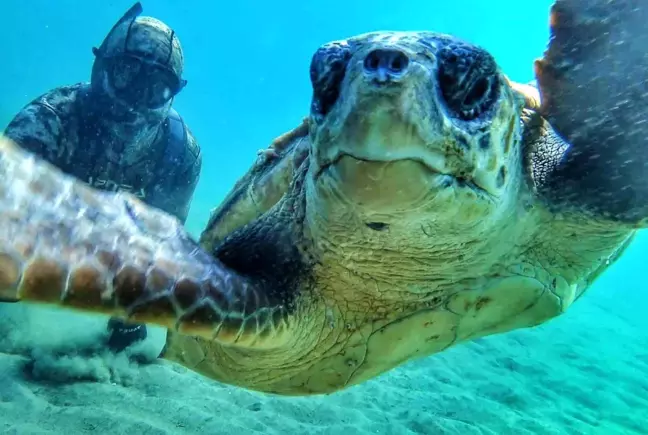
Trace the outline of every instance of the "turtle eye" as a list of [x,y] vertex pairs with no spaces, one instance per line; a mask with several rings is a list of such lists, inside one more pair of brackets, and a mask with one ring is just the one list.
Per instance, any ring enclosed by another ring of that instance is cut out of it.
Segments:
[[351,51],[349,45],[345,42],[334,42],[325,45],[318,49],[313,56],[310,68],[310,75],[313,91],[311,110],[312,114],[319,117],[324,116],[329,112],[339,97],[341,84],[344,78],[349,60],[351,56]]
[[465,121],[475,120],[490,109],[497,99],[499,88],[499,80],[495,61],[490,54],[478,48],[461,45],[450,45],[441,49],[437,56],[439,61],[439,82],[440,90],[448,108],[456,116]]

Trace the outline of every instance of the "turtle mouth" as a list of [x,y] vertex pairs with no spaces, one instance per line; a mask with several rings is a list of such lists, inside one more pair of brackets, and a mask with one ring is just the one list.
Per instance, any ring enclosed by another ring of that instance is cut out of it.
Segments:
[[406,162],[414,162],[418,164],[428,172],[430,176],[436,179],[435,185],[441,189],[446,189],[453,188],[470,190],[482,198],[490,200],[494,199],[492,194],[477,184],[474,179],[468,176],[454,174],[444,171],[437,166],[419,157],[385,158],[384,159],[363,157],[346,152],[336,154],[332,159],[327,160],[321,164],[315,174],[315,180],[324,175],[341,162],[344,158],[349,158],[358,162],[373,164],[371,163],[380,164]]

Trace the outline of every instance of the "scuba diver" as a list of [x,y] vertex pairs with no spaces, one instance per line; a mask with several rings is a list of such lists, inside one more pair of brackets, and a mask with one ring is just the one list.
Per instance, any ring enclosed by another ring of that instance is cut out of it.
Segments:
[[[22,109],[6,127],[4,134],[25,149],[41,157],[62,170],[98,189],[130,192],[149,204],[175,216],[185,224],[193,194],[199,178],[202,162],[199,146],[183,120],[172,107],[173,98],[187,85],[182,76],[184,59],[180,43],[173,30],[157,19],[140,16],[143,10],[139,1],[116,23],[98,48],[93,48],[94,58],[90,82],[56,88],[37,98]],[[107,347],[116,353],[147,337],[146,325],[128,324],[113,317],[108,323]]]

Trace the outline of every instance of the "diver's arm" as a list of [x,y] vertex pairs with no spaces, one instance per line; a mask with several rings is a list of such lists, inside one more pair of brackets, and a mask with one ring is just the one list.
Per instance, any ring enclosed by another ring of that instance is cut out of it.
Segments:
[[174,182],[171,190],[163,200],[162,204],[158,205],[159,208],[175,216],[184,224],[186,221],[194,192],[199,180],[202,163],[202,157],[199,146],[191,133],[187,130],[187,151],[185,154],[185,162],[180,166],[183,170],[172,175]]
[[187,218],[195,189],[199,180],[202,161],[202,156],[199,154],[194,163],[178,181],[177,190],[174,191],[175,202],[177,205],[175,214],[181,222],[185,223]]
[[9,123],[3,133],[6,136],[23,148],[32,153],[37,155],[55,165],[58,165],[60,159],[64,154],[60,148],[61,144],[62,124],[58,114],[48,105],[38,102],[32,102],[23,108]]

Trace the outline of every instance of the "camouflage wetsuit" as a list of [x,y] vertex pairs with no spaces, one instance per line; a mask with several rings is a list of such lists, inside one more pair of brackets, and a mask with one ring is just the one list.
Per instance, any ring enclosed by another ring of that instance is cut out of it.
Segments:
[[193,136],[177,113],[171,110],[165,122],[161,124],[153,141],[142,155],[132,161],[124,161],[125,154],[123,150],[131,145],[113,137],[110,131],[105,131],[105,126],[93,119],[92,100],[88,84],[79,84],[54,89],[30,103],[18,113],[6,128],[4,134],[23,147],[47,160],[64,171],[99,189],[129,191],[147,203],[174,215],[185,222],[194,190],[198,181],[201,167],[201,157],[200,150]]

